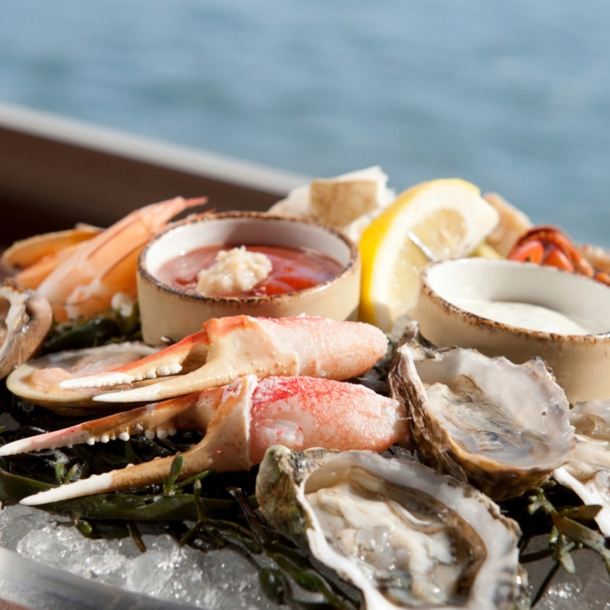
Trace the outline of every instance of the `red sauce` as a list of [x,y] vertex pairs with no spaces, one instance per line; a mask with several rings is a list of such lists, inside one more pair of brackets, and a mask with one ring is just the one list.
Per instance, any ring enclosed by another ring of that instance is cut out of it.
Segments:
[[[338,275],[342,266],[334,259],[312,249],[271,246],[248,245],[246,249],[251,252],[261,252],[271,259],[272,269],[270,275],[247,293],[227,294],[222,296],[243,297],[251,297],[283,294],[308,288],[327,281]],[[211,267],[215,261],[217,253],[221,250],[228,250],[238,246],[224,245],[214,245],[200,248],[170,260],[158,269],[157,278],[163,283],[186,292],[196,293],[197,275],[201,270]]]

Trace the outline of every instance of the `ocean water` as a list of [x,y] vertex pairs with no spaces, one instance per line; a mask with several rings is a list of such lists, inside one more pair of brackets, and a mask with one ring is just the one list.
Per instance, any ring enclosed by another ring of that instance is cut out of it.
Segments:
[[481,0],[365,1],[221,0],[112,0],[94,3],[77,0],[0,0],[0,100],[313,176],[330,176],[378,164],[390,175],[389,185],[399,190],[429,178],[458,176],[476,183],[485,191],[496,191],[528,213],[535,222],[562,225],[575,239],[610,246],[610,13],[605,0],[517,0],[490,2]]

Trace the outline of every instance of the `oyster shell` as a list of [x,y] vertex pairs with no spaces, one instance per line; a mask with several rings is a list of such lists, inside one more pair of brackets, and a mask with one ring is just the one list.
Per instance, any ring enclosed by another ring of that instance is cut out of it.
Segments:
[[535,358],[519,366],[502,357],[490,358],[472,349],[452,348],[437,349],[418,338],[418,325],[412,322],[406,328],[402,343],[395,352],[389,375],[392,394],[406,405],[413,446],[430,465],[463,481],[468,480],[495,500],[502,500],[518,496],[545,481],[555,469],[566,463],[575,444],[574,430],[568,421],[569,404],[564,393],[542,360]]
[[102,392],[101,388],[62,389],[59,384],[66,379],[92,374],[133,362],[156,352],[158,348],[151,347],[141,342],[125,342],[84,349],[61,351],[36,358],[22,364],[13,370],[6,380],[7,388],[14,394],[28,401],[63,415],[79,415],[120,409],[125,406],[112,403],[93,402],[93,396]]
[[0,287],[0,379],[6,377],[14,367],[26,361],[38,348],[44,340],[52,322],[51,308],[46,299],[37,295],[32,291],[21,286],[9,278]]
[[517,523],[500,515],[499,509],[490,499],[471,487],[412,460],[404,461],[365,451],[329,452],[319,449],[296,453],[280,445],[268,449],[257,476],[256,493],[261,512],[274,527],[298,544],[308,546],[314,557],[362,591],[366,608],[380,610],[410,607],[479,610],[506,609],[526,604],[524,572],[519,565],[517,543],[520,533]]
[[610,399],[599,400],[575,403],[570,412],[570,420],[576,431],[577,443],[568,463],[554,472],[554,479],[573,490],[585,504],[601,506],[595,520],[602,533],[606,536],[610,536]]

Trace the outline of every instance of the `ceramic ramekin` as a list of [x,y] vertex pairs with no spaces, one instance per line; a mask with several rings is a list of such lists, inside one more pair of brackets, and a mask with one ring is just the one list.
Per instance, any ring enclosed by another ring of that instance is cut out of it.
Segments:
[[[545,360],[571,402],[575,402],[610,397],[610,287],[584,276],[539,265],[511,261],[471,258],[432,263],[422,274],[421,292],[414,316],[418,320],[422,335],[437,346],[458,346],[474,348],[490,356],[505,356],[513,362],[520,363],[537,356]],[[478,309],[472,304],[481,299],[486,301],[522,303],[546,308],[578,324],[584,331],[579,335],[570,330],[542,330],[535,323],[528,329],[525,322],[508,322],[499,315],[477,313]]]
[[[211,318],[244,314],[253,316],[284,317],[303,314],[327,317],[340,320],[357,318],[360,284],[360,259],[357,246],[340,232],[316,222],[287,218],[260,212],[229,212],[217,214],[206,214],[188,218],[173,225],[150,242],[141,253],[137,273],[138,296],[144,341],[153,345],[162,343],[166,338],[175,341],[201,329],[202,323]],[[156,276],[159,268],[170,259],[203,246],[214,244],[267,245],[312,248],[338,261],[342,269],[338,276],[321,284],[298,291],[279,295],[243,298],[235,297],[209,297],[183,292],[159,281]]]

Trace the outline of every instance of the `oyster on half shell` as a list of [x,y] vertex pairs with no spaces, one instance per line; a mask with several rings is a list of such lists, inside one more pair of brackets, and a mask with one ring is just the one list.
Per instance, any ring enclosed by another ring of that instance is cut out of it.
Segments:
[[575,444],[574,429],[568,420],[569,404],[564,392],[542,360],[535,358],[519,366],[502,357],[490,358],[473,349],[432,347],[418,336],[418,325],[413,322],[407,326],[400,345],[394,355],[389,374],[390,386],[393,396],[405,404],[410,424],[410,435],[413,448],[434,468],[464,481],[468,480],[496,501],[518,496],[544,482],[554,470],[567,462]]
[[568,463],[554,472],[554,478],[563,485],[572,489],[586,505],[599,505],[600,509],[595,517],[598,527],[605,536],[610,536],[610,399],[599,399],[599,400],[575,403],[570,412],[570,420],[576,429],[577,445]]
[[517,542],[520,534],[517,523],[500,514],[499,508],[487,497],[470,486],[445,475],[441,475],[413,460],[404,461],[365,451],[330,452],[320,449],[295,452],[278,445],[268,449],[257,476],[256,494],[262,514],[276,529],[302,546],[308,547],[315,558],[362,591],[365,607],[371,610],[389,610],[399,608],[430,608],[482,610],[528,607],[524,572],[518,562]]
[[15,395],[34,404],[39,405],[61,415],[83,415],[118,410],[121,405],[94,402],[92,398],[103,390],[99,388],[83,388],[72,390],[61,388],[59,383],[67,379],[92,374],[130,363],[157,352],[159,348],[149,346],[143,342],[133,341],[52,353],[32,359],[15,368],[8,376],[6,382],[7,388]]

